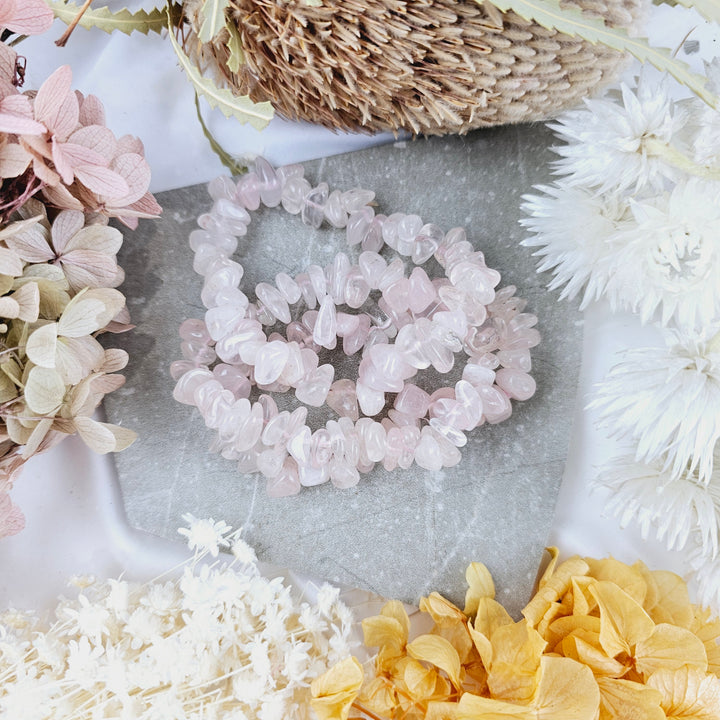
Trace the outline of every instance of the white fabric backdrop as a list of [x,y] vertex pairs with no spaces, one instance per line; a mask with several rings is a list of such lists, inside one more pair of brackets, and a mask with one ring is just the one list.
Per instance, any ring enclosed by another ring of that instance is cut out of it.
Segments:
[[[126,524],[111,461],[93,455],[74,437],[46,454],[30,460],[11,495],[26,513],[27,527],[20,535],[0,541],[0,607],[44,607],[65,587],[65,579],[72,574],[114,575],[126,568],[131,576],[145,577],[185,556],[181,545],[133,531]],[[151,190],[156,192],[205,181],[224,171],[208,145],[195,115],[194,93],[177,65],[168,40],[155,36],[109,34],[77,28],[66,49],[57,49],[53,43],[65,27],[57,22],[49,34],[24,41],[18,49],[27,59],[26,88],[37,88],[58,65],[71,64],[74,88],[99,96],[106,109],[108,126],[118,135],[129,133],[142,138],[153,173]],[[628,347],[660,343],[658,334],[629,315],[611,315],[605,303],[594,304],[584,314],[584,356],[569,456],[550,540],[566,556],[575,553],[599,557],[611,554],[624,561],[644,560],[649,566],[684,572],[682,555],[669,552],[651,539],[644,541],[634,529],[620,530],[615,519],[602,517],[603,493],[590,494],[589,481],[600,463],[614,453],[614,445],[594,426],[592,414],[583,409],[593,386],[617,360],[614,353]],[[210,112],[211,127],[225,146],[242,153],[262,153],[275,164],[307,160],[392,140],[392,136],[358,136],[332,133],[317,127],[274,120],[262,134]],[[675,8],[670,15],[665,8],[653,14],[649,35],[674,48],[682,43],[686,35],[699,40],[705,55],[711,57],[718,33],[690,12]],[[687,58],[699,67],[699,56]]]

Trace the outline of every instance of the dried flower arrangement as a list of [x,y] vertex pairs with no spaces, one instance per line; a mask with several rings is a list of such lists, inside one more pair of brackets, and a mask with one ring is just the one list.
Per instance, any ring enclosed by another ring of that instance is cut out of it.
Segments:
[[429,631],[410,640],[410,620],[401,602],[389,602],[379,615],[362,621],[366,646],[379,648],[371,668],[364,669],[354,657],[341,662],[312,683],[312,705],[320,720],[347,720],[348,716],[395,720],[498,720],[503,717],[518,720],[610,720],[720,717],[720,622],[710,619],[710,613],[690,603],[686,586],[678,576],[664,571],[650,571],[641,561],[630,566],[613,559],[597,560],[574,557],[556,567],[557,551],[541,580],[537,592],[523,611],[524,619],[515,623],[495,597],[493,581],[485,566],[475,562],[466,571],[469,587],[463,611],[435,592],[421,600],[420,608],[432,625]]
[[[524,223],[534,235],[525,241],[542,259],[539,270],[553,270],[550,288],[562,287],[561,297],[583,296],[581,307],[604,296],[613,308],[635,312],[642,322],[661,326],[668,346],[629,350],[600,385],[591,406],[599,410],[601,421],[618,437],[635,447],[625,456],[610,463],[595,481],[613,491],[607,506],[625,524],[634,519],[646,536],[652,528],[671,550],[689,547],[703,603],[720,607],[720,562],[718,558],[718,533],[720,526],[720,330],[720,114],[694,98],[677,102],[670,97],[667,77],[657,81],[641,75],[636,88],[623,85],[620,92],[586,102],[586,107],[564,114],[553,127],[565,144],[559,146],[556,168],[562,178],[536,195],[526,197]],[[712,88],[720,87],[720,62],[707,68]]]
[[[23,93],[24,62],[8,44],[0,44],[0,537],[18,532],[23,526],[23,516],[7,495],[17,471],[28,458],[77,432],[90,447],[102,453],[125,448],[135,437],[131,431],[96,421],[91,416],[105,394],[121,386],[125,378],[115,373],[128,362],[125,351],[103,348],[95,337],[103,331],[120,332],[130,328],[124,297],[116,288],[124,276],[115,259],[123,239],[120,231],[106,224],[111,216],[133,228],[141,217],[155,217],[161,210],[148,190],[150,175],[140,140],[126,135],[118,139],[105,125],[102,105],[95,96],[85,96],[71,89],[72,71],[66,66],[59,68],[34,93]],[[6,2],[0,8],[0,24],[9,34],[43,32],[52,21],[52,14],[42,0],[18,3]]]
[[[415,133],[434,134],[464,132],[477,127],[546,118],[572,105],[617,74],[627,52],[670,73],[711,104],[716,98],[704,89],[704,81],[668,51],[651,47],[646,40],[635,36],[648,4],[642,0],[610,0],[600,3],[584,0],[566,4],[554,0],[272,0],[185,0],[147,11],[113,13],[109,8],[74,4],[67,0],[46,0],[57,16],[69,24],[111,30],[150,32],[170,27],[170,39],[181,65],[198,92],[213,107],[259,129],[267,125],[274,111],[290,119],[301,119],[335,128],[367,131],[407,129]],[[680,0],[710,19],[718,19],[717,8],[710,2]]]
[[[350,653],[351,611],[339,600],[339,590],[327,584],[317,589],[315,602],[306,602],[280,578],[268,579],[259,572],[254,551],[225,523],[185,516],[189,527],[180,529],[194,555],[181,569],[143,584],[120,579],[75,578],[79,593],[73,599],[59,599],[53,622],[29,612],[7,611],[0,615],[0,715],[11,720],[98,720],[102,718],[217,720],[236,718],[257,718],[261,720],[298,720],[311,717],[309,683]],[[220,547],[231,548],[232,561],[214,560]]]

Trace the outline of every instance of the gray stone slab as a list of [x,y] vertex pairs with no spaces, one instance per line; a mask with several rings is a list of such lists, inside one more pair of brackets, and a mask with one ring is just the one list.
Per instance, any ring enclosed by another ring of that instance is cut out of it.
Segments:
[[[234,463],[206,452],[211,436],[194,409],[174,402],[168,364],[180,356],[177,329],[184,317],[202,317],[201,278],[192,272],[192,253],[186,241],[198,215],[211,205],[203,185],[160,194],[165,213],[159,222],[142,222],[137,233],[127,233],[119,261],[128,273],[124,288],[137,330],[111,340],[131,353],[126,386],[105,399],[108,418],[138,431],[141,439],[116,458],[126,511],[132,525],[161,535],[174,536],[184,512],[224,519],[235,526],[242,525],[262,560],[411,602],[434,589],[461,603],[466,565],[474,559],[487,563],[497,581],[499,598],[516,614],[529,597],[549,529],[566,456],[580,357],[581,329],[578,311],[546,291],[529,251],[518,244],[524,233],[519,224],[521,195],[538,182],[548,182],[551,136],[543,126],[519,126],[475,132],[463,138],[421,140],[371,149],[305,164],[308,178],[342,189],[359,186],[375,190],[378,211],[416,213],[446,229],[462,224],[476,247],[484,251],[488,265],[502,271],[502,285],[514,284],[538,318],[544,342],[533,351],[533,371],[539,390],[531,401],[516,404],[512,418],[498,426],[478,428],[471,436],[459,466],[434,473],[415,468],[389,473],[377,468],[352,490],[338,490],[328,483],[287,499],[268,499],[263,477],[237,474]],[[281,271],[298,272],[311,262],[326,264],[345,244],[342,232],[325,229],[315,232],[281,210],[258,211],[238,255],[246,268],[245,289]]]

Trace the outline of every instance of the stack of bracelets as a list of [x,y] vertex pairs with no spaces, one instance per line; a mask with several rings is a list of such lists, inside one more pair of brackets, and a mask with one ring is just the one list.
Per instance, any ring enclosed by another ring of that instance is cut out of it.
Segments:
[[[184,359],[171,364],[175,400],[197,407],[209,428],[217,430],[211,449],[237,462],[240,473],[262,472],[270,496],[286,496],[329,480],[338,488],[352,487],[379,462],[387,471],[417,465],[430,471],[458,464],[467,433],[483,423],[497,423],[511,416],[511,400],[527,400],[535,391],[529,350],[540,342],[536,316],[522,312],[525,305],[511,286],[495,291],[501,274],[485,265],[483,253],[475,251],[462,227],[444,231],[412,214],[376,215],[370,204],[375,193],[360,189],[330,192],[326,182],[312,188],[299,164],[274,169],[264,158],[256,158],[253,169],[236,183],[224,176],[209,183],[213,209],[198,219],[199,229],[190,234],[195,271],[205,278],[201,298],[207,310],[204,320],[188,319],[179,327]],[[280,206],[316,229],[325,221],[336,228],[346,228],[347,243],[362,250],[355,264],[341,251],[326,268],[314,264],[294,277],[278,272],[273,283],[258,283],[253,303],[240,288],[244,267],[231,259],[250,221],[250,213],[261,205]],[[460,350],[467,356],[460,381],[429,393],[410,381],[418,372],[431,366],[440,374],[450,373]],[[336,378],[333,364],[319,364],[321,349],[334,350],[340,337],[345,355],[361,354],[357,379]],[[326,405],[339,416],[314,431],[306,423],[309,407]],[[287,393],[291,388],[302,405],[293,411],[280,411],[270,393]],[[415,265],[408,276],[402,256],[388,261],[380,253],[385,244]],[[445,274],[432,280],[421,266],[434,257]]]

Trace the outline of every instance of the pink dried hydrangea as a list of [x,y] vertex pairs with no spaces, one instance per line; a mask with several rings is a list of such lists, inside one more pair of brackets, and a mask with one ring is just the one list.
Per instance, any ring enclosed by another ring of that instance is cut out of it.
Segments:
[[43,0],[0,0],[0,29],[6,29],[12,32],[28,35],[40,34],[48,30],[52,23],[54,16],[52,11]]
[[72,73],[68,65],[59,68],[44,82],[36,93],[21,93],[22,74],[19,70],[17,53],[0,43],[0,197],[0,224],[4,221],[31,196],[39,196],[51,207],[95,213],[117,218],[129,227],[135,228],[139,217],[156,217],[161,209],[149,191],[150,169],[144,157],[143,145],[137,138],[125,136],[118,138],[106,127],[102,103],[93,95],[84,96],[71,88]]

